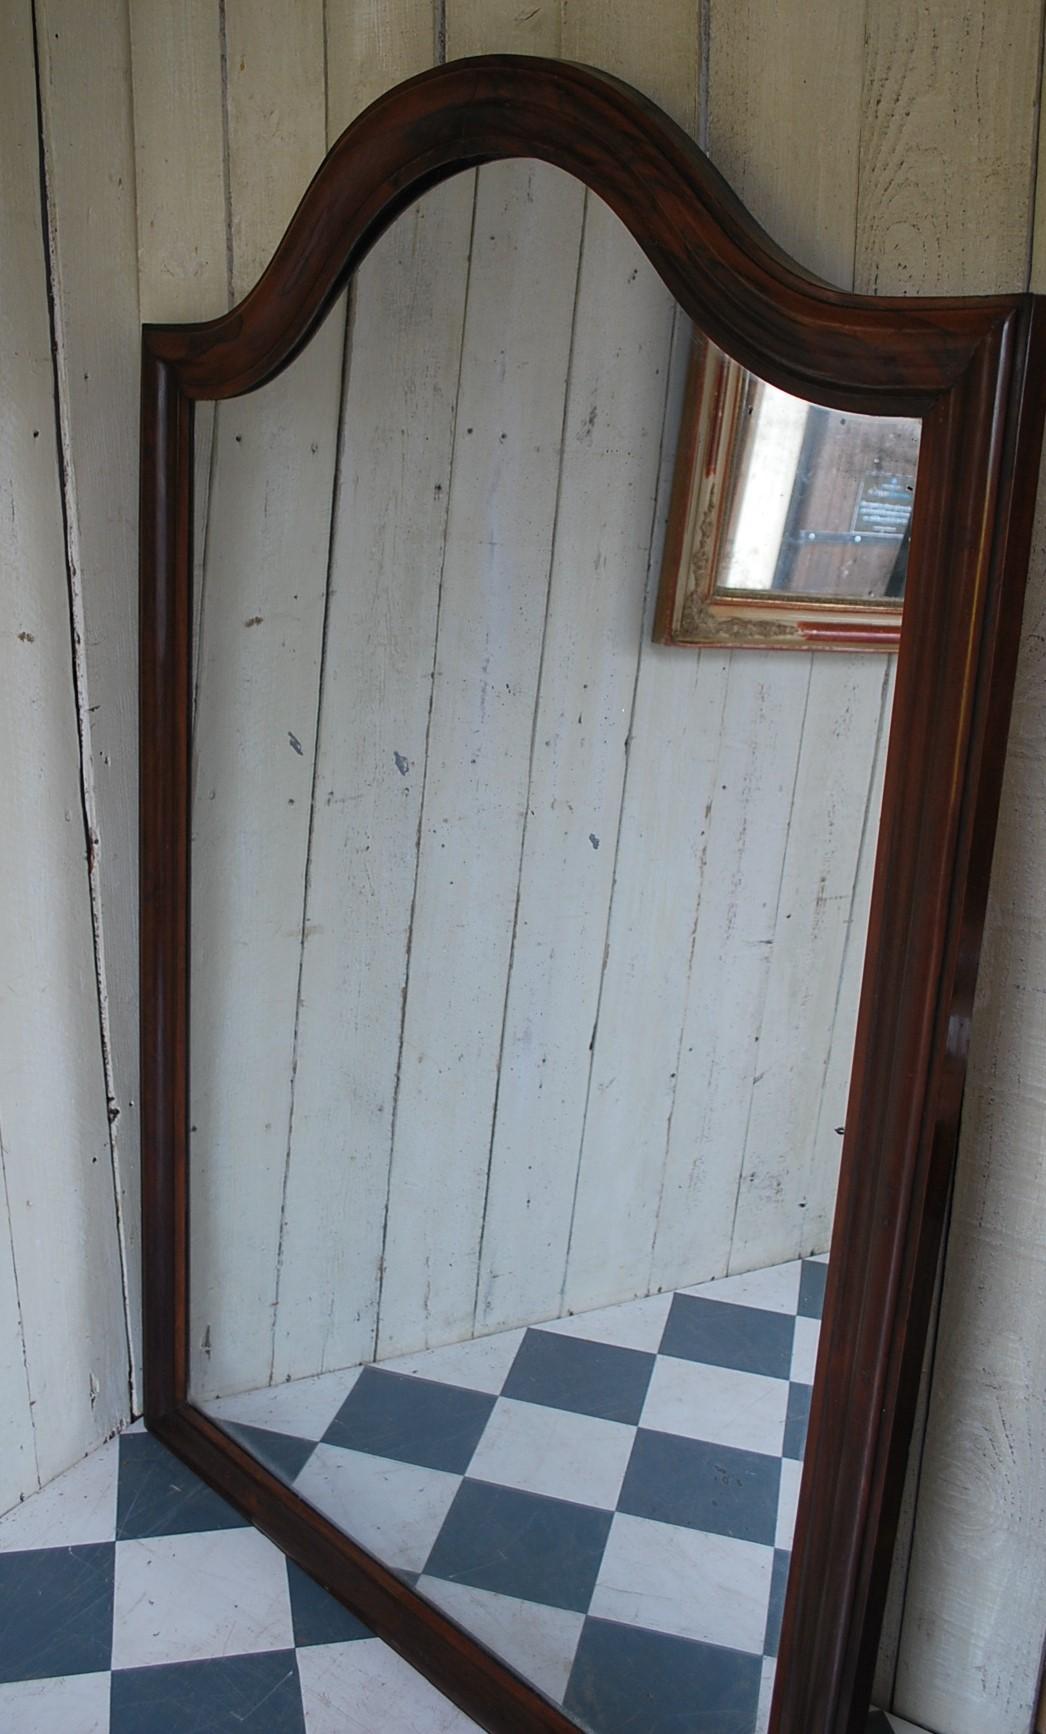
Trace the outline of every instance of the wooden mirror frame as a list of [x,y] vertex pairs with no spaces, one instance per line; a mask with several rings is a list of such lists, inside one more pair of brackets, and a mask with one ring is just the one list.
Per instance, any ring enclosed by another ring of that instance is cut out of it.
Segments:
[[975,299],[876,299],[840,292],[800,270],[761,232],[693,141],[639,94],[596,70],[535,58],[489,56],[438,67],[388,92],[347,129],[326,158],[256,288],[225,316],[203,324],[143,328],[141,487],[141,983],[145,1420],[156,1435],[481,1725],[493,1731],[572,1730],[568,1716],[291,1491],[188,1399],[188,1142],[193,402],[239,396],[271,380],[301,351],[379,234],[422,192],[462,170],[501,158],[536,157],[578,177],[621,217],[683,309],[720,347],[782,389],[845,410],[923,416],[911,557],[825,1312],[773,1705],[773,1734],[852,1734],[863,1726],[879,1637],[958,1132],[968,1039],[1015,670],[1044,412],[1043,302],[1027,294]]

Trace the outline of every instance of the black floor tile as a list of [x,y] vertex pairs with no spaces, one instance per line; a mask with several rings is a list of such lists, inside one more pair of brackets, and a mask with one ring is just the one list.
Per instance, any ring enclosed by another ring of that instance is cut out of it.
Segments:
[[143,1433],[124,1436],[120,1440],[116,1539],[137,1539],[167,1535],[198,1533],[247,1525],[247,1520],[176,1458],[153,1435]]
[[804,1456],[809,1420],[812,1392],[812,1386],[794,1383],[790,1385],[782,1450],[782,1454],[785,1458],[801,1460]]
[[827,1264],[817,1261],[808,1260],[803,1262],[800,1283],[798,1310],[800,1316],[820,1319],[822,1315],[828,1268]]
[[588,1610],[613,1513],[561,1500],[477,1481],[465,1480],[457,1492],[425,1568],[427,1574],[533,1602],[580,1612]]
[[493,1395],[422,1378],[366,1367],[324,1436],[324,1443],[440,1470],[461,1473],[465,1472],[496,1400]]
[[112,1650],[115,1543],[98,1543],[0,1554],[0,1681],[20,1681],[109,1670]]
[[219,1424],[249,1451],[255,1459],[291,1485],[315,1449],[315,1442],[270,1429],[223,1419]]
[[790,1372],[794,1337],[793,1315],[701,1297],[676,1294],[673,1299],[661,1344],[662,1354],[786,1380]]
[[653,1354],[552,1332],[527,1329],[501,1393],[507,1397],[624,1423],[638,1423],[656,1358]]
[[338,1602],[311,1577],[288,1558],[287,1573],[294,1639],[297,1647],[347,1642],[373,1636],[367,1626]]
[[772,1546],[775,1538],[780,1485],[780,1460],[776,1457],[640,1428],[637,1433],[617,1507],[623,1513]]
[[296,1658],[293,1651],[283,1650],[118,1671],[112,1675],[110,1721],[110,1734],[306,1734]]
[[764,1653],[768,1656],[777,1657],[791,1554],[779,1549],[775,1550],[766,1630],[764,1642]]
[[565,1708],[585,1726],[602,1734],[753,1734],[761,1680],[761,1659],[757,1656],[608,1621],[588,1619],[582,1632],[565,1699]]

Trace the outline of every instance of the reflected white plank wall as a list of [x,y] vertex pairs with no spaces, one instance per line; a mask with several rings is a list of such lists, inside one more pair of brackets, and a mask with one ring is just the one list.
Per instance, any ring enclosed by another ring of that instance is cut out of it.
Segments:
[[[368,266],[345,325],[326,333],[305,453],[289,401],[260,452],[239,406],[201,430],[201,493],[218,478],[209,561],[250,531],[224,500],[265,502],[265,477],[315,496],[309,547],[256,544],[254,605],[203,587],[200,775],[223,777],[199,845],[205,932],[229,957],[224,994],[196,1006],[217,1064],[267,1068],[257,1101],[226,1100],[200,1076],[199,1137],[250,1124],[257,1168],[235,1275],[253,1283],[257,1314],[236,1352],[268,1378],[399,1342],[426,1253],[413,1206],[433,1126],[463,1124],[462,1171],[490,1174],[484,1217],[454,1216],[458,1262],[436,1298],[440,1331],[483,1329],[560,1304],[568,1264],[579,1303],[596,1298],[611,1249],[627,1292],[688,1274],[687,1211],[699,1205],[703,1257],[736,1264],[777,1256],[771,1202],[789,1168],[797,1200],[787,1252],[824,1242],[827,1207],[795,1160],[831,1165],[859,973],[846,937],[863,923],[889,676],[869,661],[697,657],[655,650],[642,627],[663,507],[655,483],[672,435],[669,308],[644,266],[633,279],[596,209],[557,207],[565,306],[580,285],[568,357],[545,356],[533,407],[552,431],[531,499],[466,462],[470,361],[495,326],[497,268],[469,241],[487,176],[448,188]],[[137,320],[207,317],[252,279],[324,145],[378,91],[439,56],[506,48],[591,60],[640,85],[699,135],[772,234],[833,280],[879,290],[1012,290],[1028,281],[1042,0],[890,0],[870,10],[829,0],[663,0],[652,14],[618,0],[448,0],[439,6],[342,0],[98,0],[4,0],[0,405],[4,431],[0,704],[10,740],[0,847],[0,1138],[5,1180],[0,1241],[0,1506],[49,1477],[124,1417],[137,1285],[133,633]],[[915,1551],[903,1550],[880,1686],[904,1716],[951,1734],[1020,1734],[1031,1722],[1042,1636],[1046,1376],[1041,1001],[1041,683],[1036,681],[1046,534],[1036,558],[925,1450],[908,1489]],[[461,990],[442,998],[462,867],[440,863],[439,826],[452,813],[479,832],[486,801],[502,819],[489,889],[489,942],[472,934],[481,1020]],[[257,798],[254,827],[300,916],[290,933],[273,923],[250,969],[239,946],[255,861],[241,851],[236,884],[223,887],[206,862]],[[502,623],[476,605],[551,492],[560,500],[555,538],[517,578],[526,607]],[[361,1289],[315,1317],[313,1293],[334,1294],[324,1225],[352,1192]],[[361,1163],[333,1199],[310,1187],[310,1152],[340,1135],[346,1095]],[[512,669],[476,766],[456,766],[477,740],[476,656],[494,629],[498,665]],[[376,911],[374,952],[323,941],[332,870],[348,907]],[[709,1018],[727,929],[737,921],[758,945],[721,1019]],[[595,282],[646,347],[611,362],[585,309]],[[392,520],[375,508],[375,478],[400,460],[423,479],[414,516]],[[260,734],[249,742],[205,678],[219,652]],[[224,1014],[260,983],[282,1009],[265,1038]],[[396,699],[396,734],[351,729],[362,691]],[[723,1186],[692,1193],[701,1148],[731,1151]],[[383,875],[356,849],[355,793],[382,848]],[[434,992],[449,1009],[441,1052],[419,1054]],[[748,815],[777,828],[761,859],[739,846]],[[498,552],[478,532],[494,497],[512,533]],[[447,549],[441,582],[406,584],[432,546]],[[282,558],[309,584],[288,610],[279,582]],[[325,1020],[339,1007],[339,1067],[324,1067]],[[368,443],[355,438],[356,410],[384,405]],[[457,1053],[469,1053],[470,1110],[457,1101]],[[797,1072],[788,1021],[814,1032]],[[811,999],[801,965],[812,949],[825,965]],[[202,1292],[196,1324],[219,1323],[218,1294]],[[384,1283],[372,1251],[388,1204]],[[425,289],[413,302],[397,244]],[[544,1087],[527,1107],[535,1046]],[[554,1147],[571,1152],[562,1166],[529,1160]],[[304,1277],[299,1245],[322,1249]]]

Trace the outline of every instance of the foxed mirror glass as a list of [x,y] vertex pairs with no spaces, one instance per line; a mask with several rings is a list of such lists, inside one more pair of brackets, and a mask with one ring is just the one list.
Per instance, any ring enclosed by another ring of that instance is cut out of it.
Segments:
[[[486,167],[427,194],[392,224],[310,347],[274,384],[218,408],[199,456],[195,544],[202,558],[193,746],[191,1397],[300,1493],[594,1733],[676,1728],[681,1700],[698,1702],[715,1734],[754,1734],[766,1726],[809,1404],[841,1145],[891,698],[892,659],[663,649],[650,630],[690,325],[618,217],[561,169],[521,160]],[[777,460],[761,432],[748,462],[753,485]]]
[[919,418],[855,413],[812,403],[774,386],[729,357],[698,329],[694,331],[683,409],[675,480],[665,542],[655,632],[663,642],[682,645],[747,645],[766,648],[895,649],[899,641],[920,435]]
[[[640,96],[590,68],[513,56],[440,66],[386,94],[335,144],[255,290],[220,320],[143,330],[141,570],[142,1089],[145,1407],[148,1426],[316,1579],[493,1734],[831,1734],[861,1726],[869,1702],[957,1137],[1041,444],[1046,354],[1038,299],[875,300],[819,284],[775,250],[691,141]],[[706,415],[720,488],[705,491],[721,547],[708,607],[735,610],[730,639],[689,648],[666,612],[704,399],[687,385],[689,355],[702,349],[724,414]],[[745,614],[775,589],[798,607],[802,632],[761,641]],[[842,638],[825,591],[846,579],[872,618]],[[899,652],[876,616],[902,601]]]

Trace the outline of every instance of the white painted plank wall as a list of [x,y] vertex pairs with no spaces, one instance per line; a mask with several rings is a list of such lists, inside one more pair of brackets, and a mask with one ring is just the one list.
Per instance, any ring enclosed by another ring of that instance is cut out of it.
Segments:
[[47,289],[47,240],[42,215],[32,16],[24,6],[9,18],[0,65],[0,373],[0,737],[5,742],[0,857],[0,1386],[0,1510],[62,1470],[129,1415],[129,1362],[96,979],[63,504],[58,461],[62,431],[56,420],[54,364]]
[[476,177],[469,174],[436,191],[395,224],[363,266],[357,283],[332,546],[326,648],[302,969],[294,1096],[276,1310],[273,1377],[281,1379],[365,1360],[373,1353],[391,1142],[441,575]]
[[581,185],[542,166],[507,163],[482,171],[478,183],[443,571],[442,590],[391,1163],[377,1349],[382,1356],[471,1334],[489,1147],[547,601],[584,203]]
[[[191,1123],[193,1143],[191,1329],[216,1390],[239,1378],[264,1383],[271,1367],[272,1309],[293,1082],[294,1044],[346,312],[342,302],[294,368],[258,393],[217,407],[206,531],[194,749]],[[232,221],[229,256],[233,296],[245,294],[261,271],[326,145],[323,11],[318,3],[256,25],[254,10],[234,5],[225,10],[227,155]],[[249,1177],[226,1153],[249,1152]]]

